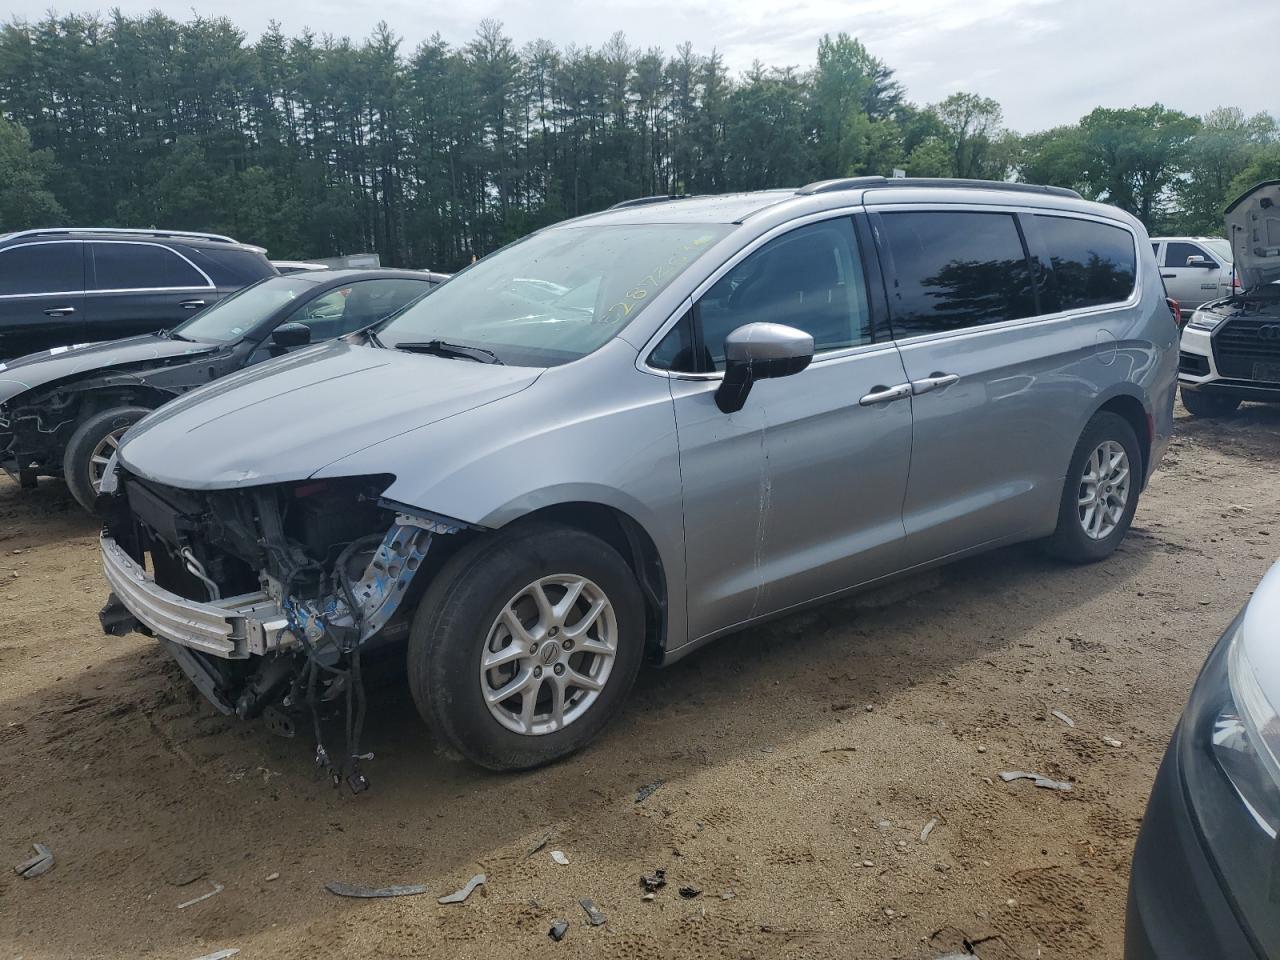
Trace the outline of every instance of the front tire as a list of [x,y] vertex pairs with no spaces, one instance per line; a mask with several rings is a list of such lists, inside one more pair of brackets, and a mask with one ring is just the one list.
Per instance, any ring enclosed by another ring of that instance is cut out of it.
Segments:
[[540,766],[575,752],[592,739],[619,710],[639,671],[645,642],[645,614],[640,589],[630,568],[613,547],[580,530],[536,521],[479,538],[448,561],[433,580],[415,615],[407,652],[408,681],[418,710],[445,745],[477,764],[495,770],[520,770]]
[[86,511],[96,515],[95,506],[105,468],[120,439],[131,426],[151,412],[149,408],[125,406],[105,410],[90,416],[79,425],[72,434],[64,451],[63,464],[64,479],[73,497]]
[[1207,418],[1218,418],[1231,415],[1237,410],[1240,404],[1240,399],[1206,393],[1181,387],[1180,396],[1183,405],[1192,416]]
[[1142,479],[1142,457],[1135,432],[1127,420],[1112,412],[1100,411],[1088,422],[1073,452],[1061,499],[1057,528],[1045,545],[1049,553],[1071,563],[1093,563],[1109,557],[1120,544],[1128,530],[1137,507]]

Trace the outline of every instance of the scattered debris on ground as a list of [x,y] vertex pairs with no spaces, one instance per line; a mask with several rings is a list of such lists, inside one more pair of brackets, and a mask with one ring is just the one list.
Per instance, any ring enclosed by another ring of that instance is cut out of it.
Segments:
[[182,903],[178,904],[177,909],[181,910],[207,900],[221,893],[224,889],[223,885],[216,882],[212,884],[212,889],[204,894],[191,899]]
[[607,918],[597,907],[595,903],[589,898],[579,898],[579,904],[587,915],[591,926],[599,926],[604,924]]
[[659,779],[639,788],[635,795],[634,800],[636,804],[642,803],[646,799],[662,786],[664,785],[665,780]]
[[527,860],[545,848],[554,834],[554,830],[549,830],[543,837],[530,848],[527,851],[522,859]]
[[563,940],[569,928],[569,923],[563,919],[557,919],[552,924],[548,932],[549,937],[556,942]]
[[1051,712],[1053,716],[1069,727],[1074,728],[1076,725],[1075,721],[1068,715],[1060,709],[1055,709]]
[[927,841],[930,835],[939,823],[939,819],[935,817],[929,820],[922,829],[920,836],[920,842],[924,843]]
[[465,902],[476,888],[486,883],[486,876],[482,874],[476,874],[462,888],[450,894],[438,898],[437,903],[442,904],[452,904]]
[[45,845],[41,843],[33,843],[35,855],[27,860],[16,865],[14,869],[17,874],[27,879],[35,878],[47,872],[53,867],[54,859],[51,850]]
[[570,864],[569,858],[567,856],[562,850],[553,850],[550,854],[551,859],[557,864],[562,866],[566,866]]
[[1066,792],[1072,790],[1072,785],[1067,782],[1055,780],[1036,773],[1021,771],[1006,771],[999,774],[1003,781],[1010,782],[1021,779],[1028,779],[1033,780],[1036,787]]
[[679,896],[685,899],[693,899],[698,897],[702,892],[701,888],[693,885],[686,885],[679,888]]
[[665,869],[657,868],[652,874],[644,875],[640,878],[640,882],[643,888],[646,892],[654,892],[666,886]]
[[240,953],[239,948],[224,948],[194,959],[197,960],[228,960],[228,958],[235,956]]
[[366,898],[370,899],[420,895],[428,892],[427,886],[419,884],[394,885],[378,888],[374,888],[355,885],[339,881],[330,881],[325,884],[325,888],[335,895],[352,898]]

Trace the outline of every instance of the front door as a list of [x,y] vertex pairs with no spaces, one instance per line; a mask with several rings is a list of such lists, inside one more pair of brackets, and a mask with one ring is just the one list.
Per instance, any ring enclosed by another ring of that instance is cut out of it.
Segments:
[[82,241],[27,241],[0,250],[0,360],[10,359],[41,350],[72,345],[84,339],[84,270]]
[[[861,398],[905,383],[901,360],[892,342],[873,342],[867,286],[851,219],[845,217],[802,226],[775,237],[729,267],[657,349],[653,363],[671,369],[685,518],[689,636],[697,639],[779,610],[842,590],[898,569],[903,536],[901,506],[910,460],[911,398],[860,403]],[[815,359],[805,371],[789,377],[756,382],[741,411],[722,414],[713,400],[724,365],[723,341],[732,330],[751,322],[775,322],[802,329],[815,337]]]

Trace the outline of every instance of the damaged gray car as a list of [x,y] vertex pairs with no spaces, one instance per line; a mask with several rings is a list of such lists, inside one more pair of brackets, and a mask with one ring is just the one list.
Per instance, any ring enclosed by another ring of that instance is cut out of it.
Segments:
[[376,653],[400,659],[416,706],[444,746],[494,770],[531,768],[581,748],[618,712],[644,660],[669,664],[721,635],[890,577],[1017,541],[1043,539],[1055,554],[1077,563],[1104,559],[1120,544],[1171,432],[1177,333],[1144,229],[1132,216],[1058,189],[958,181],[890,181],[872,176],[735,196],[641,200],[545,229],[486,257],[383,325],[228,376],[166,405],[129,431],[102,485],[110,504],[101,553],[112,596],[101,617],[107,633],[139,630],[159,639],[218,708],[289,730],[331,705],[347,711],[347,745],[331,753],[317,732],[317,760],[358,789],[363,659]]

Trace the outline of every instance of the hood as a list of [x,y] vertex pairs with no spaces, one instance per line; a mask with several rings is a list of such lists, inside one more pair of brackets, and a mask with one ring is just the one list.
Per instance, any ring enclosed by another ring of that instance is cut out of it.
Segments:
[[1244,290],[1249,291],[1258,286],[1280,280],[1280,179],[1260,183],[1235,200],[1226,210],[1226,226],[1235,259],[1235,266]]
[[223,345],[174,340],[151,334],[126,339],[50,349],[0,363],[0,403],[33,389],[60,381],[92,375],[107,370],[122,371],[174,358],[193,357],[215,351]]
[[376,443],[519,392],[536,381],[542,369],[478,363],[333,341],[233,374],[174,400],[132,427],[120,449],[120,463],[130,471],[160,483],[181,488],[206,490],[304,479],[329,464]]

